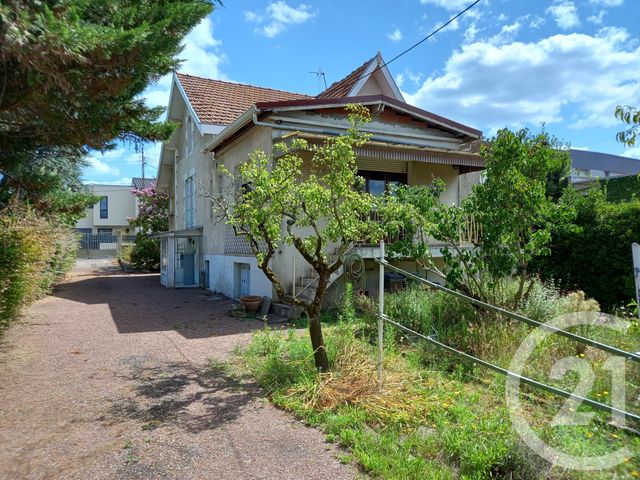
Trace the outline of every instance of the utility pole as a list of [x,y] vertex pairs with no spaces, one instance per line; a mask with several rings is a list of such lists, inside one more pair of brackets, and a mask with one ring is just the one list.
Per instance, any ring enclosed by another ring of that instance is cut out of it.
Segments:
[[142,179],[145,179],[145,167],[146,161],[144,155],[144,146],[141,146],[141,157],[142,175]]

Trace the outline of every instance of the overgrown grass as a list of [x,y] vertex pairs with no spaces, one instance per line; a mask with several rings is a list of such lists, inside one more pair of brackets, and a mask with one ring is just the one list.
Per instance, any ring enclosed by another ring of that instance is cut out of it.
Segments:
[[[404,339],[394,331],[386,332],[384,389],[377,389],[374,348],[371,342],[371,319],[350,308],[348,300],[341,308],[338,324],[324,329],[332,370],[324,374],[316,374],[310,344],[305,332],[292,330],[285,334],[267,329],[256,334],[242,358],[246,367],[265,389],[275,404],[292,412],[326,432],[328,438],[346,448],[349,453],[342,461],[352,458],[361,468],[376,478],[467,478],[471,479],[494,478],[624,478],[640,475],[640,466],[635,456],[640,450],[639,437],[607,424],[605,414],[596,414],[596,421],[584,426],[549,427],[563,400],[526,388],[522,388],[522,400],[528,421],[545,442],[563,451],[585,456],[605,453],[626,445],[635,455],[611,470],[600,472],[564,471],[543,461],[523,445],[513,429],[504,401],[504,377],[468,364],[433,347]],[[437,293],[412,289],[387,296],[387,313],[419,331],[437,332],[440,338],[461,347],[475,348],[481,353],[498,355],[492,361],[503,362],[508,354],[500,354],[500,347],[509,353],[530,328],[481,317],[478,312]],[[545,305],[555,293],[552,287],[539,285],[540,291],[521,310],[540,319],[576,308],[594,308],[583,298],[557,296],[552,305]],[[552,359],[575,353],[575,344],[555,337],[537,353],[531,375],[547,372]],[[606,392],[610,391],[610,373],[595,367],[597,400],[608,402]],[[588,347],[578,357],[597,364],[600,353]],[[570,375],[559,384],[572,391],[579,377]],[[619,336],[611,339],[622,343],[630,341]],[[362,305],[363,300],[356,297],[354,301]],[[629,337],[637,341],[637,332]]]

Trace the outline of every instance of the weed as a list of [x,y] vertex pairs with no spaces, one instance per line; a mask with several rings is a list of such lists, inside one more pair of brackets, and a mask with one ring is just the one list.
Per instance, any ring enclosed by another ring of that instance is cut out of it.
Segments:
[[[255,334],[250,345],[243,353],[244,363],[264,387],[275,404],[296,414],[309,425],[322,428],[330,440],[349,450],[338,459],[356,462],[374,477],[411,479],[494,478],[530,479],[546,475],[550,478],[609,478],[613,475],[624,476],[638,467],[635,458],[611,471],[585,474],[552,469],[522,445],[512,428],[504,402],[504,379],[486,371],[480,375],[471,367],[457,367],[447,371],[440,368],[446,354],[431,352],[431,357],[441,356],[440,363],[425,363],[424,351],[417,347],[391,348],[385,353],[384,386],[379,390],[375,378],[374,347],[367,341],[354,336],[353,324],[341,323],[326,329],[325,336],[332,368],[330,372],[316,374],[308,338],[291,331],[285,334],[266,329]],[[538,395],[527,406],[530,423],[546,442],[566,451],[598,454],[615,445],[625,445],[633,451],[640,451],[640,440],[601,422],[597,428],[576,427],[550,428],[549,424],[561,404],[546,396]],[[496,322],[480,322],[459,341],[472,343],[478,339],[494,344],[500,341],[514,341],[512,324],[491,330]],[[413,292],[404,294],[404,299],[414,298],[416,302],[430,302],[431,312],[441,312],[441,319],[452,318],[459,305],[448,306],[435,294],[425,301]],[[569,344],[546,346],[562,350]],[[458,338],[452,328],[449,340]]]
[[160,426],[161,425],[161,421],[157,419],[154,419],[146,423],[141,427],[143,431],[149,431],[154,430]]

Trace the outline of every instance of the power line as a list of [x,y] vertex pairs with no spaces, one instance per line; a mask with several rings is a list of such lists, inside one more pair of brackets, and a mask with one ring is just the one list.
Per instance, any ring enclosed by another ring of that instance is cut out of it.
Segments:
[[426,36],[397,55],[390,60],[379,66],[374,69],[373,71],[366,75],[362,76],[359,80],[366,78],[372,75],[377,71],[388,65],[420,45],[431,38],[446,27],[453,22],[458,18],[477,5],[481,0],[475,0],[475,1],[462,10],[454,16],[452,17],[445,23]]

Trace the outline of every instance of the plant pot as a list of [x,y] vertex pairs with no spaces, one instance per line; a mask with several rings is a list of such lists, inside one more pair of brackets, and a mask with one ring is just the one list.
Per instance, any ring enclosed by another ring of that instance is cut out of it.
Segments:
[[262,296],[246,295],[248,296],[241,296],[240,301],[245,307],[247,313],[257,313],[259,309],[262,302]]

